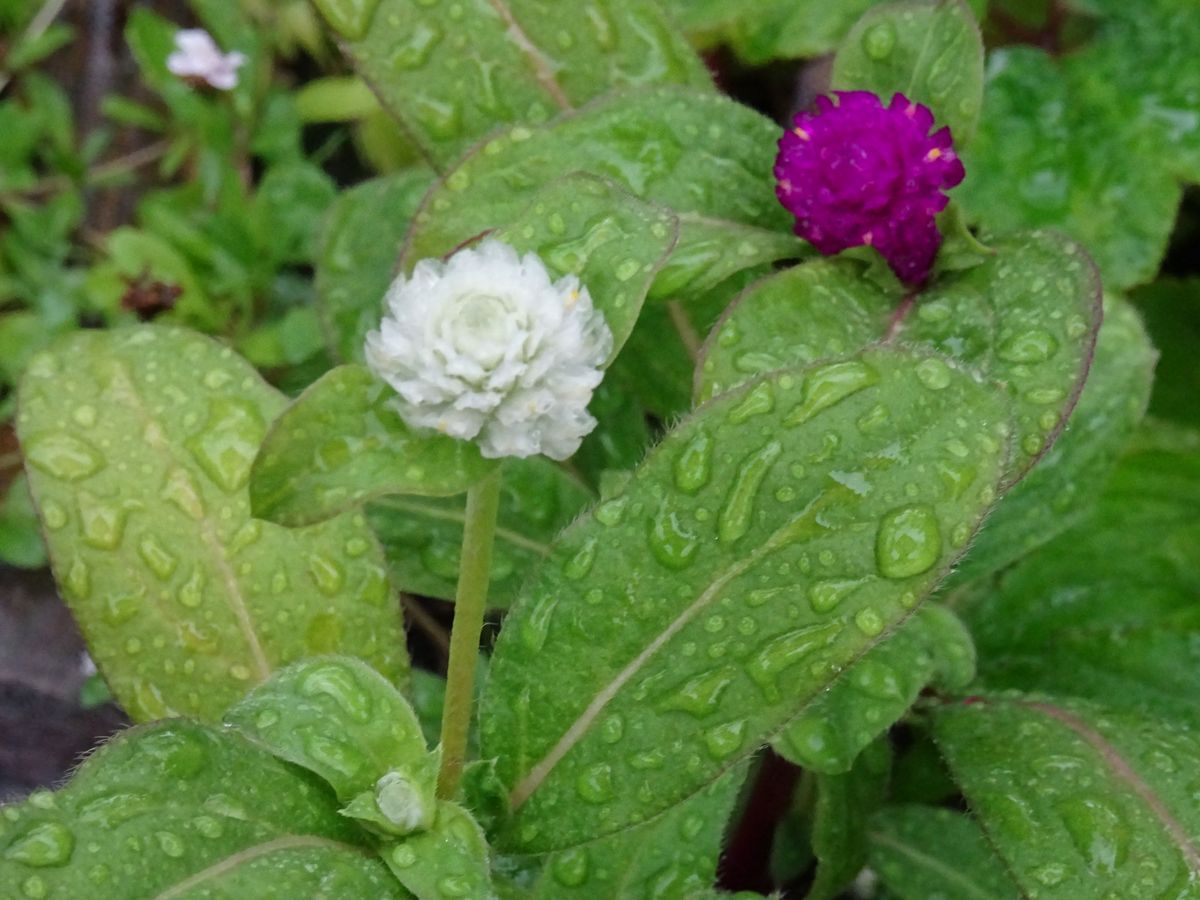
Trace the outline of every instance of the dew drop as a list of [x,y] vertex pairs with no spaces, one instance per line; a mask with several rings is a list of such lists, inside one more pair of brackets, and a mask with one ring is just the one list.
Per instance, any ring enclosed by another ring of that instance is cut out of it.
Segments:
[[318,734],[310,734],[303,741],[304,752],[316,763],[337,773],[347,779],[356,778],[366,766],[366,762],[357,749],[339,740]]
[[177,560],[154,536],[146,536],[138,544],[138,554],[150,570],[161,580],[168,580],[176,569]]
[[919,363],[915,370],[918,380],[927,388],[931,390],[942,390],[950,385],[952,377],[950,368],[940,359],[928,358]]
[[365,36],[379,4],[379,0],[315,0],[315,4],[332,27],[348,40],[359,40]]
[[601,740],[607,744],[614,744],[620,741],[624,733],[624,720],[621,715],[614,713],[603,720],[599,727],[598,732]]
[[739,468],[718,518],[718,536],[722,542],[733,543],[746,534],[752,522],[754,506],[760,486],[772,466],[782,453],[782,444],[777,441],[772,441],[746,459]]
[[862,37],[862,46],[864,51],[869,58],[878,61],[886,59],[892,52],[897,40],[897,34],[894,25],[890,22],[884,21],[867,28]]
[[792,723],[782,734],[788,757],[805,767],[821,773],[836,773],[844,770],[849,764],[842,742],[830,724],[816,716],[803,715]]
[[566,887],[579,887],[587,880],[589,862],[587,849],[577,847],[557,854],[552,865],[552,870],[555,880]]
[[841,624],[836,622],[807,626],[784,634],[770,642],[758,652],[747,665],[747,674],[760,687],[768,701],[775,702],[782,696],[777,682],[779,674],[830,643],[842,630]]
[[309,557],[308,562],[309,573],[320,591],[327,596],[335,596],[343,586],[346,574],[340,564],[333,560],[320,554],[314,554]]
[[392,850],[391,859],[393,864],[397,867],[403,869],[411,868],[417,861],[417,855],[415,850],[407,844],[400,844]]
[[661,711],[684,711],[698,718],[702,718],[713,713],[718,709],[721,697],[734,681],[736,676],[735,670],[727,666],[699,674],[690,679],[660,702],[657,708]]
[[1058,809],[1069,835],[1094,874],[1101,877],[1111,877],[1126,860],[1131,837],[1127,826],[1119,812],[1108,802],[1098,797],[1075,796],[1062,801]]
[[545,594],[534,604],[529,614],[522,624],[520,633],[522,642],[527,649],[535,652],[540,650],[545,644],[553,615],[558,602],[558,596],[554,594]]
[[886,623],[880,612],[869,606],[858,611],[854,617],[855,624],[863,633],[869,636],[876,636],[883,632]]
[[204,600],[205,576],[200,566],[196,566],[187,580],[180,588],[177,595],[178,602],[183,606],[194,609],[200,606]]
[[89,597],[91,584],[90,571],[87,565],[81,557],[75,556],[68,568],[63,582],[71,599],[84,600]]
[[743,744],[746,732],[747,721],[743,719],[719,725],[707,730],[704,736],[705,746],[710,756],[718,760],[722,760],[737,752]]
[[598,541],[597,536],[591,536],[563,567],[563,575],[570,580],[579,580],[585,577],[591,570],[594,563]]
[[652,553],[658,562],[668,569],[681,570],[691,564],[700,546],[698,537],[683,525],[677,512],[664,503],[650,522],[648,534],[648,542]]
[[603,502],[597,507],[594,513],[594,518],[606,527],[614,527],[620,524],[624,517],[625,508],[628,504],[628,497],[618,497]]
[[614,795],[611,766],[606,763],[598,763],[590,766],[581,773],[576,782],[576,790],[579,796],[584,800],[591,803],[604,803],[611,799]]
[[46,499],[42,504],[41,508],[43,521],[49,530],[59,530],[67,524],[68,520],[68,514],[61,504],[52,499]]
[[746,395],[729,413],[728,420],[730,424],[738,425],[754,417],[768,413],[774,409],[775,403],[774,387],[770,381],[764,381],[759,384]]
[[363,691],[354,675],[343,666],[331,664],[315,668],[304,677],[301,686],[301,692],[306,696],[312,698],[326,696],[333,700],[340,709],[354,720],[365,724],[371,720],[373,707],[370,697]]
[[194,520],[199,520],[203,518],[205,513],[204,506],[192,476],[185,469],[175,468],[168,474],[167,479],[161,494],[163,499],[173,504]]
[[865,577],[854,579],[829,579],[816,582],[811,585],[808,591],[808,598],[813,611],[819,614],[825,614],[834,609],[843,599],[871,580]]
[[711,474],[712,454],[714,443],[712,436],[702,430],[690,441],[675,460],[674,469],[674,481],[678,489],[688,494],[694,494],[701,490],[710,480]]
[[57,822],[44,822],[35,826],[15,840],[4,853],[4,858],[34,867],[55,867],[64,865],[69,861],[75,846],[75,837],[67,827]]
[[69,481],[77,481],[97,473],[104,466],[104,459],[98,451],[81,438],[65,433],[50,433],[33,437],[24,443],[24,457],[36,468],[54,477]]
[[997,356],[1008,363],[1029,364],[1045,362],[1053,357],[1058,349],[1058,341],[1048,332],[1038,329],[1034,329],[1010,337],[1002,341],[997,351]]
[[793,426],[807,422],[819,413],[878,382],[878,373],[861,361],[845,361],[821,367],[809,372],[803,383],[802,400],[789,414],[785,421],[786,425]]
[[155,833],[155,837],[160,849],[165,855],[171,858],[178,858],[182,856],[185,850],[183,843],[178,836],[171,832],[165,831],[160,831]]
[[208,418],[201,431],[185,440],[185,445],[202,470],[227,493],[239,490],[248,480],[251,466],[265,433],[265,425],[257,408],[249,402],[238,398],[220,397],[210,403]]
[[926,572],[936,564],[941,554],[941,536],[935,512],[931,507],[925,504],[916,504],[895,509],[886,514],[881,521],[876,540],[876,562],[881,574],[890,579],[908,578]]

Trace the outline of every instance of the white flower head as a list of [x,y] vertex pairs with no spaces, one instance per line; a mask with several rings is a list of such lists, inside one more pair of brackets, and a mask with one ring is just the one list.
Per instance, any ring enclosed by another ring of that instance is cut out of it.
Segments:
[[207,31],[200,29],[181,29],[174,36],[175,49],[167,59],[167,66],[170,72],[179,77],[201,81],[216,89],[229,91],[238,85],[238,70],[247,60],[245,55],[236,51],[223,54]]
[[386,312],[380,327],[366,337],[365,353],[368,366],[396,390],[398,411],[410,426],[433,429],[463,440],[477,440],[485,457],[525,457],[540,453],[555,459],[567,459],[597,423],[586,408],[603,375],[602,368],[612,349],[613,337],[601,313],[594,309],[588,290],[573,275],[554,281],[536,254],[521,255],[500,240],[486,239],[476,246],[459,251],[446,262],[422,260],[410,276],[397,278],[385,296]]

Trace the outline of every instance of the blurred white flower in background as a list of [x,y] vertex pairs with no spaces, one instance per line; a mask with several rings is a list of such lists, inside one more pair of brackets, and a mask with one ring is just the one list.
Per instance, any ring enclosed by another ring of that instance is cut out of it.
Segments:
[[86,652],[82,652],[79,661],[79,673],[86,679],[97,674],[98,670],[94,661],[90,655]]
[[410,426],[433,429],[463,440],[476,439],[485,457],[525,457],[540,453],[558,460],[571,456],[596,423],[586,408],[603,375],[602,369],[612,349],[613,337],[601,313],[595,310],[586,288],[572,275],[554,282],[542,261],[533,253],[522,256],[500,240],[486,239],[475,247],[459,251],[445,263],[426,259],[417,264],[411,276],[397,278],[385,297],[386,312],[380,328],[366,337],[365,353],[368,366],[396,390],[398,411]]
[[176,76],[205,83],[216,89],[229,91],[238,85],[238,70],[247,60],[245,55],[236,51],[224,55],[211,36],[203,29],[184,29],[177,32],[174,37],[175,49],[167,59],[168,70]]

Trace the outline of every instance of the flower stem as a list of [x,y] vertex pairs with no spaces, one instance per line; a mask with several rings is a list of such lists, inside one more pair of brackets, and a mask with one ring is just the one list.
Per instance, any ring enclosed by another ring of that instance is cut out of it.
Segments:
[[466,517],[451,639],[446,691],[441,733],[442,759],[437,788],[438,797],[449,799],[456,793],[463,769],[472,714],[475,672],[479,650],[479,641],[485,611],[500,492],[500,474],[497,470],[470,488],[467,495]]

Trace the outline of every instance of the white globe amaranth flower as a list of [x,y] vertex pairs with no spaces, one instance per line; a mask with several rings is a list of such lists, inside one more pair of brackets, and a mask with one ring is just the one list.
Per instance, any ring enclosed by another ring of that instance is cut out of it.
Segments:
[[200,29],[183,29],[176,32],[174,38],[175,50],[167,58],[167,69],[174,75],[203,82],[217,89],[227,91],[236,87],[238,83],[238,71],[247,60],[245,54],[235,51],[224,55],[206,30]]
[[365,353],[368,366],[397,392],[396,405],[409,426],[435,430],[460,439],[477,441],[484,457],[525,457],[541,453],[559,461],[572,455],[597,422],[586,410],[613,346],[612,334],[585,287],[573,275],[554,281],[539,257],[531,253],[520,256],[513,248],[496,239],[486,239],[476,246],[459,251],[446,262],[422,260],[408,277],[401,276],[390,287],[385,298],[386,313],[379,329],[366,335]]

